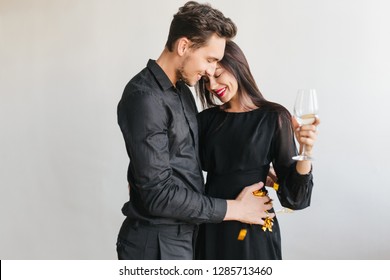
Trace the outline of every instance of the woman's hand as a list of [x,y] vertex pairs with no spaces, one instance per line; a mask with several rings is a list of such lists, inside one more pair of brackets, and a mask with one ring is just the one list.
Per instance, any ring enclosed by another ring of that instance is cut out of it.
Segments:
[[305,145],[305,154],[311,156],[313,147],[318,135],[318,130],[317,126],[320,124],[320,120],[317,116],[314,123],[310,125],[304,125],[300,126],[294,116],[292,120],[296,138],[299,143],[300,147],[299,150],[300,148],[299,154],[300,152],[301,154],[303,145]]
[[[302,154],[303,146],[305,150],[305,155],[312,156],[312,151],[315,141],[317,140],[318,132],[317,126],[320,124],[320,120],[317,116],[314,123],[310,125],[305,125],[299,126],[297,121],[293,116],[292,120],[293,126],[295,130],[295,135],[300,145],[299,154]],[[299,174],[303,175],[308,174],[311,172],[312,165],[310,160],[305,160],[301,161],[298,161],[296,165],[296,170]]]

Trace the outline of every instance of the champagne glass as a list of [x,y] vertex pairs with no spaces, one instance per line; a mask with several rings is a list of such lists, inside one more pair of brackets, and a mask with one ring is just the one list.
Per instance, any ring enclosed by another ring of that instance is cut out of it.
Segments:
[[[296,119],[300,126],[304,125],[313,124],[315,120],[318,113],[318,104],[316,90],[314,89],[300,89],[297,94],[294,106],[294,115]],[[312,158],[305,154],[305,145],[303,145],[301,154],[292,158],[295,160],[312,160]]]

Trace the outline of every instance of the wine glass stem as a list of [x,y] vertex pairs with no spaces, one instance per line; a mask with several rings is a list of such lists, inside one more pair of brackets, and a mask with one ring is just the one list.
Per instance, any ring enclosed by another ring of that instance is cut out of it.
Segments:
[[306,156],[305,150],[305,146],[303,143],[302,148],[301,156],[302,154],[302,156]]

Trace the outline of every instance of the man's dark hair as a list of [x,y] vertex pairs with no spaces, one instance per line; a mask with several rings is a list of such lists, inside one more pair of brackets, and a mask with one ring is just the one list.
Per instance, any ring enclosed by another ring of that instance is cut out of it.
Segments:
[[174,43],[180,38],[185,37],[193,43],[191,47],[196,49],[205,45],[210,37],[215,34],[222,38],[226,38],[228,40],[234,38],[237,32],[236,26],[230,18],[226,18],[219,10],[213,8],[208,4],[200,4],[194,1],[189,1],[184,6],[179,8],[179,11],[175,14],[171,23],[170,29],[166,46],[172,52]]

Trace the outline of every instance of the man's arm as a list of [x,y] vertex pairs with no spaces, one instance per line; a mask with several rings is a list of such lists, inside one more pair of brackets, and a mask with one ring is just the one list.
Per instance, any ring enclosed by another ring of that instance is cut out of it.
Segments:
[[159,98],[150,93],[138,92],[133,92],[122,99],[118,107],[118,120],[125,140],[126,146],[131,162],[132,186],[139,195],[140,201],[136,204],[141,204],[144,212],[149,215],[182,220],[188,222],[221,222],[226,212],[226,201],[219,199],[213,199],[202,195],[194,191],[183,182],[174,177],[170,164],[169,142],[168,133],[169,120],[164,107]]
[[221,199],[207,197],[189,188],[182,182],[173,178],[169,158],[169,141],[167,133],[168,120],[162,104],[154,95],[140,92],[128,96],[119,103],[118,111],[119,123],[125,139],[127,150],[131,159],[131,170],[134,177],[134,187],[140,196],[143,207],[150,215],[182,220],[188,222],[219,222],[223,220],[238,220],[255,224],[263,224],[261,218],[265,215],[264,211],[271,207],[263,204],[268,200],[253,196],[250,191],[260,189],[259,185],[252,186],[249,190],[244,190],[237,200],[226,201]]

